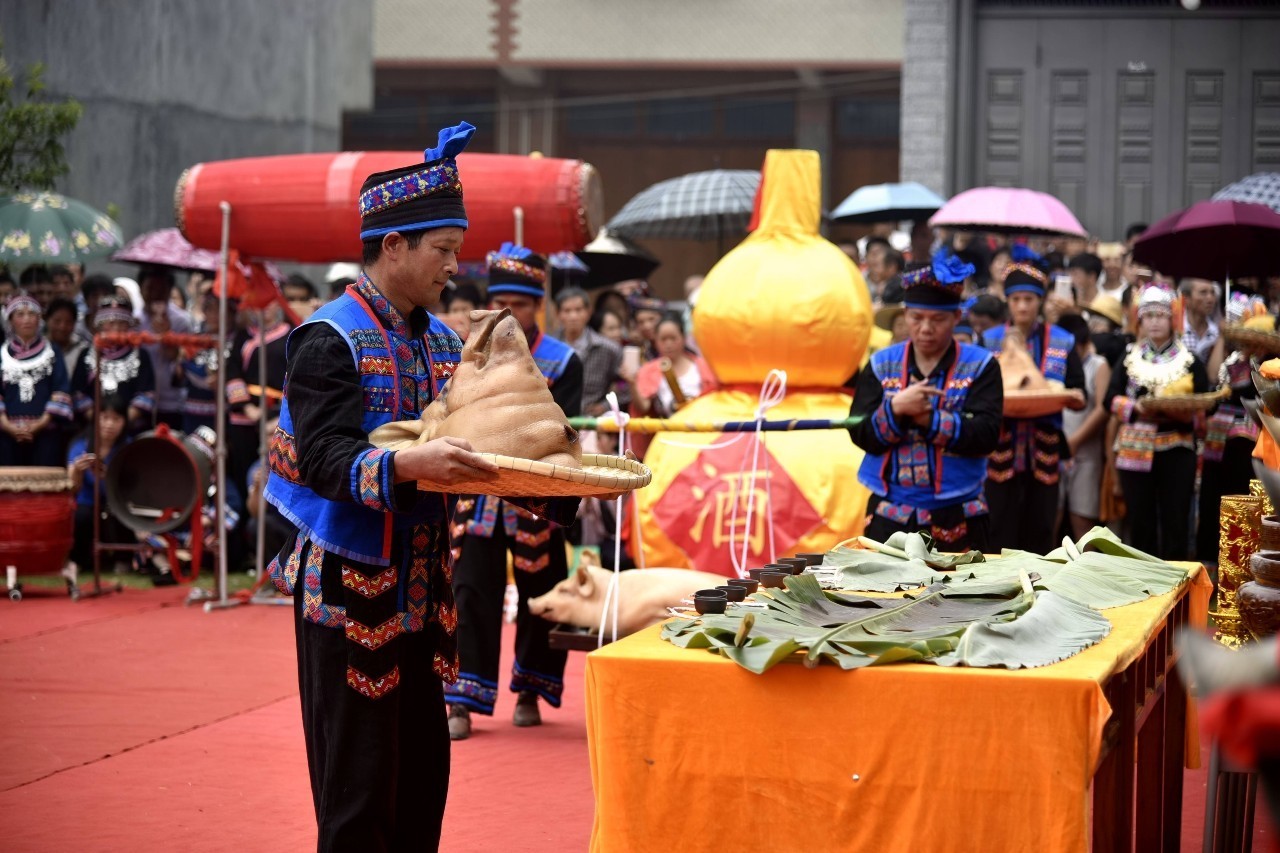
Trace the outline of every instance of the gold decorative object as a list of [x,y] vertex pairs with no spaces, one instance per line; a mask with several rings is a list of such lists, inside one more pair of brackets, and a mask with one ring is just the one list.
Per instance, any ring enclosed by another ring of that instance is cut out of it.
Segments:
[[1260,479],[1250,479],[1249,495],[1254,496],[1259,496],[1263,499],[1262,508],[1262,516],[1270,516],[1275,514],[1275,510],[1262,482]]
[[1252,494],[1247,496],[1242,495],[1224,496],[1221,501],[1217,608],[1214,613],[1215,638],[1226,647],[1237,650],[1252,637],[1243,623],[1237,604],[1236,594],[1239,587],[1252,579],[1250,564],[1253,555],[1257,550],[1260,539],[1264,497]]

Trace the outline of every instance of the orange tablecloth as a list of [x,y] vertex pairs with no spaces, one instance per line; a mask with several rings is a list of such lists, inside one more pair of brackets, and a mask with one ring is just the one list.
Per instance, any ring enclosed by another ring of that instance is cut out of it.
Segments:
[[1198,565],[1190,580],[1175,592],[1104,612],[1114,628],[1104,641],[1060,664],[1023,671],[896,665],[846,672],[827,665],[813,670],[786,663],[757,676],[707,651],[679,649],[660,639],[657,625],[588,655],[586,671],[587,726],[596,809],[591,848],[594,853],[621,851],[805,851],[1083,851],[1088,849],[1090,784],[1101,750],[1103,728],[1111,712],[1102,690],[1107,677],[1133,663],[1181,596],[1190,595],[1191,623],[1204,625],[1212,583]]

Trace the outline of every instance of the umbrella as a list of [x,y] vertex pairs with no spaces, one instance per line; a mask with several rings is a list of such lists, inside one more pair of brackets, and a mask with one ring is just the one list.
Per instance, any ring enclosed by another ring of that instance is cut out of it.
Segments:
[[945,203],[944,199],[917,182],[905,182],[863,186],[852,193],[837,207],[830,217],[832,221],[848,223],[866,223],[922,219],[938,211]]
[[584,285],[589,288],[603,287],[622,281],[647,278],[661,263],[644,249],[627,239],[610,233],[607,228],[601,231],[599,236],[575,255],[590,268]]
[[756,170],[713,170],[689,174],[660,182],[644,190],[628,201],[606,226],[614,234],[630,238],[715,240],[745,232],[752,214],[756,194],[760,181],[760,172]]
[[[181,233],[178,229],[172,227],[145,233],[135,238],[118,251],[112,254],[110,259],[117,262],[130,262],[144,265],[165,266],[211,273],[216,273],[220,266],[220,252],[196,248]],[[282,282],[285,277],[279,267],[269,261],[262,264],[271,279]],[[245,275],[249,275],[249,268],[243,261],[239,266]]]
[[571,251],[559,251],[548,256],[548,263],[553,269],[563,271],[567,273],[588,273],[590,268]]
[[81,202],[55,193],[38,191],[24,191],[0,199],[0,263],[79,263],[106,255],[124,243],[120,226],[109,217]]
[[1220,190],[1211,198],[1215,201],[1224,200],[1264,204],[1280,214],[1280,172],[1259,172],[1229,185]]
[[113,261],[174,267],[182,269],[214,272],[219,268],[220,258],[219,252],[197,248],[188,241],[177,228],[171,227],[145,233],[135,238],[110,257]]
[[1221,281],[1226,278],[1275,275],[1280,272],[1280,214],[1263,204],[1234,201],[1209,200],[1200,202],[1164,218],[1149,227],[1138,239],[1134,247],[1135,260],[1174,277],[1194,277]]
[[933,227],[943,226],[1010,234],[1035,234],[1086,237],[1085,229],[1067,207],[1054,196],[1028,189],[995,187],[979,187],[962,192],[946,202],[928,222]]

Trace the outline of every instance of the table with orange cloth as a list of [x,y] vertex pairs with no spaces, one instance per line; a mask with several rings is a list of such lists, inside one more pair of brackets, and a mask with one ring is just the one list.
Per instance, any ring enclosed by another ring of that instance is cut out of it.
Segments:
[[[1144,844],[1144,825],[1176,848],[1180,802],[1144,818],[1142,782],[1137,799],[1137,830],[1132,832],[1134,763],[1155,764],[1154,775],[1177,787],[1166,796],[1180,800],[1183,741],[1195,736],[1194,716],[1175,677],[1168,679],[1175,701],[1158,703],[1172,658],[1172,633],[1179,625],[1204,626],[1212,584],[1198,564],[1187,582],[1168,594],[1102,612],[1113,625],[1108,638],[1069,659],[1047,667],[1016,671],[907,664],[843,671],[827,664],[811,670],[788,661],[758,676],[709,651],[682,649],[661,640],[657,625],[589,654],[586,669],[587,728],[596,805],[591,848],[596,853],[619,851],[925,851],[1086,851],[1125,848],[1136,833],[1139,849],[1155,849]],[[1113,717],[1110,699],[1136,713]]]

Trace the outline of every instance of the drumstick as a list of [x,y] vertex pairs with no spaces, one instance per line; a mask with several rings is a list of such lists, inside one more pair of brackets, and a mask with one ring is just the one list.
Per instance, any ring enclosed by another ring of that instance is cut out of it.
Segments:
[[662,358],[659,363],[659,366],[673,395],[675,406],[678,409],[686,403],[686,399],[679,385],[678,379],[674,371],[673,363],[668,358]]
[[248,385],[247,389],[251,394],[259,396],[264,396],[269,399],[274,400],[281,400],[285,398],[283,392],[269,387],[265,388],[265,394],[263,387],[258,385]]

